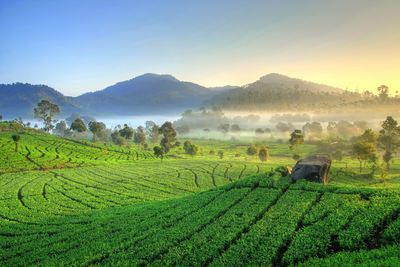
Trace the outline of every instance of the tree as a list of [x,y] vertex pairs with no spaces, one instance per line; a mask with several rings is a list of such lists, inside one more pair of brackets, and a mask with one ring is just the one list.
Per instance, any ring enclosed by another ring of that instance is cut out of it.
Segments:
[[55,131],[57,135],[64,136],[66,134],[67,130],[67,126],[65,121],[61,121],[57,123],[55,127]]
[[224,152],[221,150],[219,150],[218,153],[219,158],[222,159],[223,159],[224,155]]
[[327,131],[330,136],[336,136],[337,134],[337,123],[332,121],[330,121],[329,123],[328,121]]
[[93,136],[93,141],[95,142],[102,134],[106,128],[105,124],[101,122],[91,121],[88,126],[89,126],[89,130],[92,132]]
[[121,146],[125,145],[126,141],[126,139],[125,138],[121,136],[119,131],[115,130],[111,135],[111,139],[113,143],[119,146]]
[[386,85],[382,85],[377,88],[379,99],[380,97],[381,101],[383,101],[387,100],[389,96],[389,89]]
[[0,121],[4,120],[3,119],[3,116],[1,114],[0,116]]
[[238,124],[233,124],[231,127],[231,131],[234,132],[240,132],[241,130],[241,129]]
[[155,146],[153,149],[154,155],[159,158],[161,159],[161,162],[163,160],[165,152],[163,148],[164,147],[159,146]]
[[18,152],[18,145],[21,138],[20,139],[20,135],[12,135],[12,138],[15,144],[15,152]]
[[133,128],[130,127],[126,124],[124,124],[124,127],[120,130],[119,131],[120,136],[121,136],[127,140],[132,139],[133,135],[134,135],[134,131]]
[[304,136],[301,130],[296,129],[291,133],[289,141],[290,145],[290,149],[293,150],[297,150],[298,146],[304,143]]
[[159,142],[160,128],[158,125],[154,124],[151,128],[149,132],[149,137],[151,142],[153,143],[157,143]]
[[230,126],[229,124],[225,123],[226,124],[222,124],[218,126],[218,130],[225,134],[229,132]]
[[264,162],[267,161],[269,155],[268,150],[268,148],[266,147],[261,147],[259,151],[259,154],[258,154],[260,161]]
[[321,124],[318,122],[313,122],[311,123],[306,123],[302,128],[305,135],[310,139],[319,138],[321,137],[323,132],[323,128]]
[[85,124],[82,119],[78,118],[74,120],[71,125],[70,129],[77,132],[81,133],[87,131],[87,128]]
[[367,160],[371,160],[371,161],[375,160],[376,156],[376,146],[372,143],[364,141],[361,141],[354,143],[352,149],[354,157],[356,157],[359,161],[359,170],[361,174],[362,170],[363,162],[365,163]]
[[163,136],[162,140],[161,138],[160,146],[164,149],[164,153],[167,154],[173,146],[173,145],[176,141],[176,132],[174,128],[173,127],[171,122],[166,122],[159,128],[160,132]]
[[360,173],[362,170],[363,162],[365,167],[367,161],[374,162],[373,166],[377,165],[375,164],[377,159],[377,136],[375,132],[371,129],[366,129],[363,134],[355,138],[354,139],[354,143],[352,147],[352,150],[354,157],[358,159],[360,164]]
[[257,147],[254,145],[252,145],[248,147],[247,151],[247,155],[252,156],[256,155],[258,151]]
[[137,144],[143,145],[146,141],[146,137],[144,129],[142,126],[138,126],[134,134],[134,142]]
[[189,141],[185,141],[183,147],[185,151],[185,153],[193,156],[197,154],[198,150],[198,147],[194,144],[193,144]]
[[261,135],[265,133],[265,131],[263,129],[259,128],[258,127],[255,131],[255,132],[257,135]]
[[54,116],[60,112],[58,105],[54,104],[47,100],[42,100],[42,101],[38,103],[36,107],[34,109],[34,114],[35,118],[39,118],[39,119],[43,120],[44,125],[44,129],[47,133],[48,132],[55,127],[53,125],[53,120]]
[[288,132],[293,130],[294,128],[293,124],[289,123],[280,122],[276,125],[276,129],[280,131],[281,132]]
[[400,126],[398,126],[398,122],[389,115],[382,124],[382,128],[379,133],[378,142],[379,147],[384,150],[383,160],[386,164],[387,171],[390,169],[390,162],[400,146]]

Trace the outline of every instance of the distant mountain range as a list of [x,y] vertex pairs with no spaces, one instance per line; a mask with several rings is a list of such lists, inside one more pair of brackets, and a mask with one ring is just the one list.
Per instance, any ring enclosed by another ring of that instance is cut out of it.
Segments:
[[96,92],[84,94],[74,99],[75,103],[82,108],[82,110],[93,115],[125,114],[149,114],[172,113],[181,112],[186,109],[191,108],[198,107],[215,95],[219,91],[207,88],[194,83],[181,81],[170,75],[144,74],[133,79],[121,82]]
[[15,83],[13,84],[0,84],[0,115],[2,115],[4,119],[13,119],[18,117],[27,118],[31,118],[33,115],[33,110],[34,106],[43,99],[46,99],[58,105],[64,114],[70,114],[75,112],[79,112],[80,108],[75,105],[74,98],[65,96],[54,89],[45,85],[34,85],[23,83]]
[[33,107],[42,99],[47,99],[59,105],[63,116],[68,116],[72,113],[78,113],[93,116],[113,116],[153,114],[180,113],[187,109],[196,109],[202,106],[219,106],[226,110],[277,110],[298,108],[305,109],[313,109],[321,107],[333,107],[360,100],[362,95],[355,93],[351,93],[338,88],[305,81],[273,73],[262,77],[256,82],[243,86],[229,86],[208,88],[194,83],[181,81],[170,75],[151,74],[149,73],[121,82],[98,91],[87,93],[77,97],[69,97],[64,95],[52,88],[45,85],[35,85],[19,83],[0,85],[0,114],[9,119],[21,116],[27,118],[32,117]]

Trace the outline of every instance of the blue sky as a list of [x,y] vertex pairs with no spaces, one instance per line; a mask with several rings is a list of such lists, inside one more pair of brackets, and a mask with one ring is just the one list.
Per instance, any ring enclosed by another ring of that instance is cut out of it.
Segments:
[[49,85],[68,95],[78,95],[84,92],[100,89],[119,81],[128,79],[147,72],[171,74],[182,80],[187,80],[208,86],[227,85],[240,85],[252,82],[267,73],[276,72],[354,90],[373,89],[383,83],[394,89],[400,89],[399,67],[400,55],[400,1],[394,0],[377,1],[367,0],[330,1],[326,0],[284,1],[233,0],[175,1],[118,1],[89,0],[77,1],[17,1],[0,0],[0,83],[25,82]]

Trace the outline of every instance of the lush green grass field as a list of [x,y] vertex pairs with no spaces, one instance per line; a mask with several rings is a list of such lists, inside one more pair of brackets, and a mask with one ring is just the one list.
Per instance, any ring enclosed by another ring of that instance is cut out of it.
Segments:
[[[175,148],[164,161],[152,157],[151,151],[134,146],[127,148],[69,140],[38,133],[22,133],[18,152],[15,152],[10,132],[1,132],[0,140],[0,266],[44,265],[48,266],[79,265],[164,266],[168,265],[189,266],[279,266],[296,265],[319,266],[357,265],[395,266],[400,264],[400,192],[398,188],[400,177],[399,165],[396,161],[388,178],[384,183],[377,177],[366,177],[366,173],[358,174],[358,162],[347,158],[333,164],[331,183],[327,186],[304,181],[295,183],[270,171],[277,166],[292,166],[294,162],[286,144],[270,144],[270,160],[261,163],[258,158],[245,155],[248,144],[237,141],[222,142],[194,140],[200,147],[199,155],[192,157],[184,154],[181,148]],[[224,150],[224,159],[219,159],[217,155],[210,155],[209,150]],[[316,150],[313,145],[305,145],[303,154],[311,154]]]

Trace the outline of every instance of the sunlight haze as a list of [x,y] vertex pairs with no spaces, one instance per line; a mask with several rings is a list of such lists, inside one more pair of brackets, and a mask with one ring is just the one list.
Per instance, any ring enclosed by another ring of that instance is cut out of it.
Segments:
[[87,92],[101,89],[120,81],[130,79],[144,73],[168,73],[181,80],[194,82],[206,86],[242,85],[253,82],[263,75],[273,72],[351,90],[374,90],[381,84],[387,84],[392,92],[400,89],[399,67],[400,55],[400,32],[398,28],[400,24],[400,1],[391,0],[381,1],[362,0],[340,1],[234,1],[71,1],[64,2],[40,0],[42,1],[1,1],[0,6],[0,83],[27,82],[35,84],[48,84],[65,94],[74,96]]

